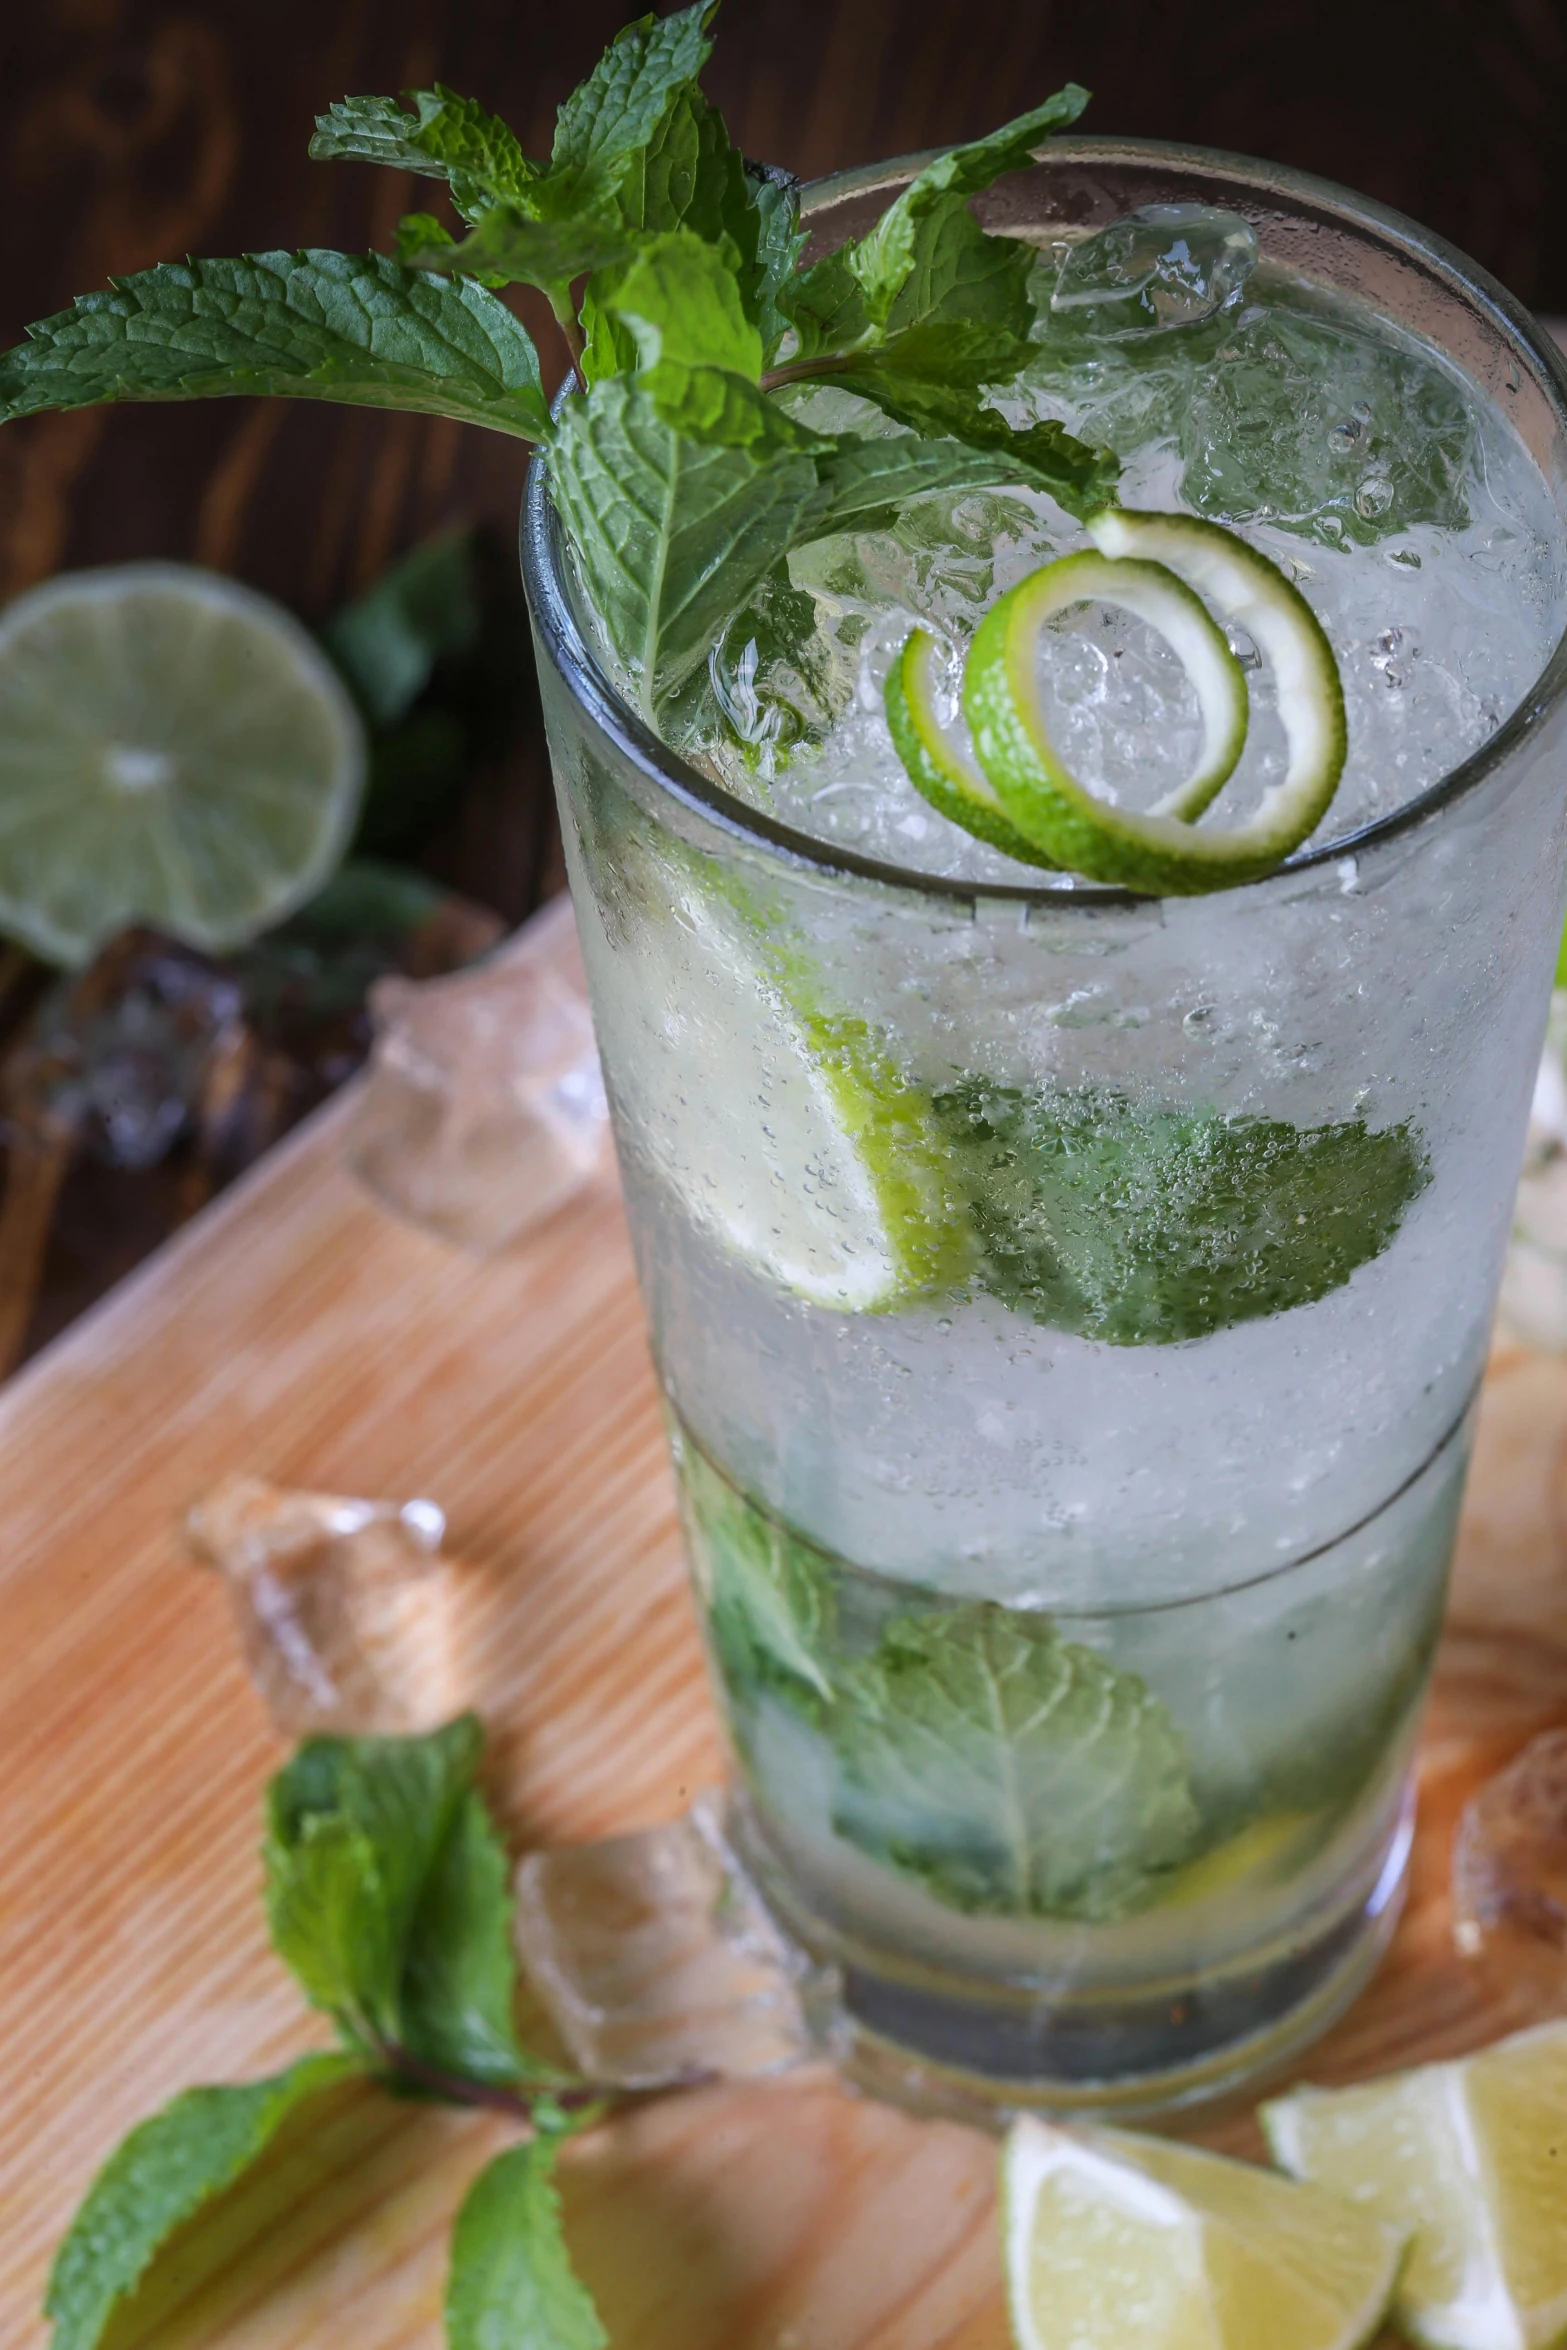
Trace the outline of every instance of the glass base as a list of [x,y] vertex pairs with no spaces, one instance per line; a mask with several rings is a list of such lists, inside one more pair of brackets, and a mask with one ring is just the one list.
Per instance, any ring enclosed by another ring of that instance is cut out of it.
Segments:
[[975,1983],[875,1954],[802,1913],[737,1806],[729,1821],[738,1853],[779,1923],[835,1987],[830,2009],[813,2017],[818,2039],[849,2083],[916,2113],[999,2127],[1021,2110],[1068,2118],[1133,2120],[1227,2097],[1279,2071],[1334,2022],[1369,1980],[1393,1935],[1405,1896],[1413,1823],[1412,1794],[1399,1811],[1369,1893],[1359,1872],[1359,1890],[1297,1922],[1290,1935],[1198,1977],[1130,1988],[1042,1992],[1013,1983]]

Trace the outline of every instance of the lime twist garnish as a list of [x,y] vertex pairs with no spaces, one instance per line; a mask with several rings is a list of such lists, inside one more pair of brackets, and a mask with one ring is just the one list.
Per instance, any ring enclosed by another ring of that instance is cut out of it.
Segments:
[[[1318,825],[1337,788],[1347,749],[1343,694],[1333,652],[1310,606],[1272,561],[1220,526],[1185,516],[1106,509],[1086,525],[1095,546],[1043,566],[1003,595],[981,623],[965,664],[961,708],[972,749],[937,709],[939,651],[928,631],[914,630],[888,678],[885,703],[893,741],[917,789],[945,815],[1013,857],[1151,894],[1197,894],[1258,878],[1279,864]],[[1197,695],[1204,736],[1196,767],[1184,783],[1144,813],[1114,806],[1071,773],[1052,741],[1038,690],[1039,634],[1057,615],[1087,601],[1128,609],[1158,632],[1182,661]],[[1247,632],[1272,667],[1288,750],[1286,771],[1245,822],[1199,832],[1197,821],[1233,774],[1247,738],[1248,698],[1245,675],[1209,606]]]

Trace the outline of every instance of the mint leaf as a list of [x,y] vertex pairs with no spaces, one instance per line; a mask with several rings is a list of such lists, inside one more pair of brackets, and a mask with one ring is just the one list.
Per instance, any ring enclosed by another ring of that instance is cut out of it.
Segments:
[[447,181],[456,209],[468,220],[497,204],[517,200],[539,175],[539,166],[526,157],[511,129],[478,104],[438,84],[433,90],[410,91],[411,108],[386,97],[344,98],[318,118],[309,151],[312,158],[362,160]]
[[610,377],[565,404],[550,455],[552,493],[595,611],[650,715],[703,659],[731,614],[799,536],[819,494],[815,459],[803,451],[752,446],[700,445],[673,432],[643,387]]
[[954,439],[994,457],[998,468],[992,479],[1008,479],[1048,491],[1066,511],[1082,517],[1111,501],[1120,463],[1109,451],[1085,445],[1054,420],[1016,428],[984,401],[987,387],[1007,381],[1034,355],[1031,345],[987,326],[934,322],[908,328],[884,343],[833,361],[822,376],[873,402],[887,414],[923,436]]
[[1136,1676],[1063,1639],[1049,1618],[984,1601],[890,1620],[872,1656],[843,1673],[829,1731],[843,1767],[833,1821],[839,1832],[879,1859],[920,1877],[937,1899],[971,1913],[1106,1920],[1128,1914],[1157,1897],[1164,1877],[1191,1855],[1201,1833],[1183,1740],[1164,1706]]
[[1005,1303],[1046,1325],[1120,1345],[1176,1343],[1320,1299],[1386,1248],[1430,1175],[1425,1154],[1408,1124],[1374,1132],[1358,1120],[1302,1129],[1281,1121],[1139,1101],[1102,1087],[1063,1093],[1003,1087],[973,1078],[935,1098],[934,1107],[969,1195],[983,1252],[979,1279]]
[[477,1718],[470,1713],[425,1737],[308,1740],[270,1786],[264,1859],[268,1916],[274,1947],[295,1974],[311,2003],[332,2015],[350,2040],[373,2054],[399,2042],[403,2026],[403,1986],[415,1924],[445,1843],[470,1788],[484,1737]]
[[791,323],[782,305],[782,293],[792,278],[807,235],[799,226],[799,181],[788,171],[748,161],[744,167],[749,180],[756,219],[756,242],[747,305],[762,334],[766,355],[770,361]]
[[569,309],[569,288],[572,280],[624,255],[631,241],[625,229],[609,221],[535,218],[516,205],[499,205],[479,215],[469,235],[457,243],[446,237],[410,247],[400,233],[398,258],[411,268],[477,276],[484,284],[521,283],[544,289],[558,308]]
[[867,316],[873,323],[885,324],[919,263],[930,268],[932,246],[921,230],[932,222],[949,231],[958,207],[1006,172],[1026,166],[1047,136],[1077,120],[1088,103],[1088,91],[1070,83],[1051,98],[981,140],[952,149],[927,166],[885,212],[868,234],[845,250],[845,262],[864,299]]
[[205,2203],[235,2183],[273,2138],[286,2119],[310,2098],[352,2076],[360,2067],[350,2054],[333,2052],[308,2055],[277,2076],[240,2087],[211,2087],[189,2090],[133,2130],[97,2175],[56,2255],[44,2307],[53,2327],[52,2350],[96,2350],[116,2306],[133,2292],[164,2241]]
[[648,146],[678,91],[697,77],[712,51],[704,30],[716,9],[716,0],[701,1],[665,18],[645,17],[621,31],[590,75],[559,108],[549,174],[564,186],[616,187],[638,151]]
[[503,2086],[530,2080],[559,2080],[562,2076],[528,2058],[517,2040],[514,2019],[517,1969],[513,1943],[510,1866],[480,1795],[471,1790],[462,1800],[426,1879],[410,1931],[400,1992],[399,2046],[425,2063],[465,2079]]
[[482,2171],[463,2202],[455,2224],[445,2306],[447,2350],[605,2350],[609,2339],[589,2295],[572,2268],[562,2229],[559,2194],[552,2178],[559,2140],[550,2134],[506,2152]]
[[322,631],[322,640],[372,724],[388,727],[403,719],[429,682],[440,658],[469,649],[479,632],[482,615],[474,533],[450,530],[423,544],[386,571],[367,592],[338,614]]
[[769,1687],[811,1710],[833,1695],[823,1659],[833,1645],[833,1609],[829,1559],[731,1485],[684,1436],[679,1453],[679,1494],[708,1632],[726,1680],[738,1694],[758,1686]]
[[162,400],[220,395],[283,394],[450,416],[532,439],[547,437],[549,421],[534,344],[503,303],[471,280],[445,281],[376,254],[357,258],[311,249],[157,266],[80,299],[68,310],[31,327],[26,342],[0,355],[0,419],[121,399]]
[[[598,305],[632,346],[635,379],[665,424],[691,441],[763,453],[797,451],[812,455],[829,444],[796,424],[759,391],[763,349],[761,333],[744,312],[730,246],[714,247],[684,228],[650,238],[627,266],[599,284]],[[621,341],[617,338],[614,357],[622,359]]]
[[950,439],[925,440],[913,435],[875,438],[840,435],[835,452],[818,460],[826,498],[814,520],[818,536],[844,530],[880,530],[893,521],[909,498],[939,490],[955,491],[1005,484],[1025,476],[1008,448],[992,451]]

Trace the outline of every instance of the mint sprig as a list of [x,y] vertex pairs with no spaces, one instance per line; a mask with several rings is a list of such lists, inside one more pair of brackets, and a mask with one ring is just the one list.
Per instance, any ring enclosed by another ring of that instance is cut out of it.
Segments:
[[137,2290],[162,2245],[205,2204],[233,2187],[307,2102],[356,2077],[396,2091],[509,2114],[536,2134],[483,2172],[456,2221],[447,2304],[449,2350],[599,2350],[606,2337],[566,2254],[552,2172],[561,2138],[594,2119],[615,2095],[525,2050],[518,2037],[507,1857],[475,1783],[484,1734],[469,1714],[422,1738],[308,1740],[273,1782],[267,1800],[266,1900],[273,1945],[313,2004],[334,2019],[342,2046],[302,2058],[280,2075],[241,2086],[192,2088],[131,2132],[94,2180],[55,2259],[46,2301],[54,2350],[96,2350],[117,2308]]
[[[163,264],[82,298],[0,358],[0,419],[97,402],[274,393],[455,416],[543,444],[583,587],[645,711],[656,720],[767,574],[810,537],[885,520],[903,499],[938,490],[1016,483],[1083,515],[1110,500],[1118,464],[1050,422],[1016,430],[991,402],[1030,357],[1029,245],[983,228],[969,201],[1079,115],[1087,95],[1073,84],[988,137],[952,150],[924,169],[867,233],[802,272],[798,190],[791,177],[743,160],[697,81],[710,53],[715,0],[630,24],[561,108],[549,157],[530,157],[506,123],[442,83],[406,95],[345,97],[317,118],[313,156],[374,163],[443,184],[464,234],[424,211],[402,221],[393,254],[277,253]],[[577,384],[552,421],[533,341],[500,294],[509,285],[534,286],[548,298],[571,352]],[[780,394],[829,382],[864,397],[904,429],[894,442],[809,429]]]

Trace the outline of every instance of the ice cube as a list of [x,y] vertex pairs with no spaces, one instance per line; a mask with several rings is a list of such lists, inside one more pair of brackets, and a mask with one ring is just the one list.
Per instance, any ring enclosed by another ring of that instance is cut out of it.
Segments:
[[402,1734],[426,1729],[449,1717],[458,1706],[452,1624],[452,1571],[441,1554],[444,1514],[431,1500],[381,1501],[278,1487],[253,1476],[233,1475],[195,1504],[185,1522],[190,1547],[225,1578],[247,1666],[278,1727],[287,1733]]
[[1269,521],[1326,546],[1369,545],[1419,523],[1457,531],[1469,521],[1468,481],[1473,461],[1473,422],[1461,392],[1435,363],[1329,319],[1275,309],[1244,313],[1208,365],[1192,371],[1187,396],[1175,410],[1176,441],[1184,463],[1182,493],[1196,512],[1227,523]]
[[529,1854],[517,1873],[516,1933],[520,1957],[576,2064],[593,2079],[642,2090],[709,2075],[745,2077],[776,2072],[814,2053],[806,2012],[814,1988],[807,1964],[784,1942],[728,1849],[717,1796],[706,1795],[680,1820],[652,1830]]
[[492,1254],[556,1208],[606,1164],[609,1151],[608,1113],[587,1001],[568,981],[533,957],[499,958],[465,973],[419,983],[384,977],[371,992],[377,1042],[349,1141],[349,1161],[360,1178],[392,1211],[479,1256]]
[[1050,315],[1095,340],[1117,340],[1202,323],[1238,300],[1259,254],[1256,236],[1249,224],[1238,215],[1194,204],[1152,204],[1068,247],[1050,298]]
[[148,929],[131,929],[109,943],[86,970],[51,989],[6,1059],[1,1085],[6,1128],[30,1139],[67,1134],[81,1138],[94,1155],[116,1167],[142,1172],[160,1163],[203,1109],[213,1088],[223,1089],[228,1065],[246,1046],[242,992],[234,978],[206,956]]
[[1455,1942],[1464,1956],[1505,1956],[1511,1966],[1530,1965],[1567,1995],[1567,1729],[1538,1735],[1509,1767],[1487,1783],[1464,1809],[1454,1839],[1452,1885]]

